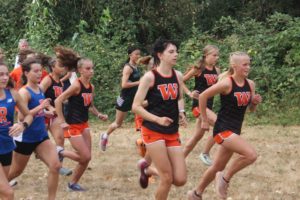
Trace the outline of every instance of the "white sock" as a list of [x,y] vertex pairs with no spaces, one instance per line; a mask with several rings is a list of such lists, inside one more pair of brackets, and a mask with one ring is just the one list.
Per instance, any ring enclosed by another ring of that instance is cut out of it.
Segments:
[[103,136],[103,138],[107,139],[108,138],[108,134],[106,133],[104,133]]

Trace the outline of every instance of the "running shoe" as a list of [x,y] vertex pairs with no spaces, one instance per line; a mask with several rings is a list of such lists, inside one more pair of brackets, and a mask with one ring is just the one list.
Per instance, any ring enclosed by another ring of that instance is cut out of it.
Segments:
[[149,180],[149,176],[146,174],[145,169],[149,166],[145,159],[140,159],[138,162],[138,168],[140,171],[139,183],[142,188],[144,189],[148,187]]
[[14,179],[9,182],[10,187],[14,187],[19,183]]
[[210,166],[212,165],[212,161],[209,155],[210,154],[202,153],[199,155],[200,160],[201,160],[205,165]]
[[72,170],[71,170],[67,168],[61,167],[59,170],[59,174],[65,176],[70,176],[72,174]]
[[80,184],[74,183],[72,184],[68,183],[68,189],[71,193],[72,191],[77,192],[83,192],[87,190],[83,188],[79,185]]
[[202,200],[202,195],[201,194],[197,194],[195,190],[190,190],[189,192],[188,190],[187,197],[188,195],[188,200]]
[[229,185],[230,184],[226,182],[223,177],[223,173],[221,172],[217,172],[216,175],[215,180],[216,178],[216,191],[219,197],[223,199],[226,199],[227,197],[227,192]]
[[105,137],[105,133],[102,133],[100,137],[100,140],[99,145],[102,151],[106,151],[106,149],[108,141],[108,137]]
[[60,146],[56,146],[56,150],[58,155],[59,161],[62,162],[64,158],[62,154],[62,153],[64,150],[64,148]]

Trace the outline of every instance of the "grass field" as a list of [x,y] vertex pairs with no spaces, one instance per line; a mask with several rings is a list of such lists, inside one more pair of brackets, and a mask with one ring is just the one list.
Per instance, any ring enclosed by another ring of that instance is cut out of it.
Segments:
[[[242,134],[255,148],[259,155],[257,161],[252,165],[239,173],[232,179],[229,191],[229,195],[228,199],[235,200],[300,200],[300,172],[299,168],[300,164],[299,152],[300,136],[300,127],[260,126],[251,127],[245,126]],[[106,152],[101,152],[98,147],[98,143],[99,133],[105,130],[106,125],[102,125],[92,124],[93,146],[92,160],[89,166],[91,168],[85,172],[80,182],[89,191],[81,193],[68,192],[66,187],[69,177],[60,177],[57,199],[68,200],[74,199],[87,200],[141,200],[154,199],[153,195],[157,185],[158,179],[145,190],[141,189],[138,184],[138,172],[136,167],[136,163],[139,158],[135,148],[135,141],[140,135],[134,131],[132,124],[128,124],[114,132],[110,139],[109,146]],[[46,199],[47,195],[47,188],[46,184],[47,170],[44,164],[32,157],[25,171],[18,179],[18,184],[15,188],[15,195],[16,199],[25,200]],[[206,140],[206,136],[189,156],[187,160],[188,172],[188,181],[185,186],[178,188],[173,187],[168,198],[177,200],[186,199],[186,192],[194,187],[206,168],[198,158],[201,148]],[[183,143],[193,132],[194,128],[194,124],[190,123],[189,128],[184,128],[180,130]],[[207,189],[203,196],[203,199],[217,199],[214,189],[214,181]],[[64,167],[73,168],[75,164],[65,158]],[[212,155],[213,155],[217,146],[213,146]],[[66,141],[66,148],[70,148],[68,141]]]

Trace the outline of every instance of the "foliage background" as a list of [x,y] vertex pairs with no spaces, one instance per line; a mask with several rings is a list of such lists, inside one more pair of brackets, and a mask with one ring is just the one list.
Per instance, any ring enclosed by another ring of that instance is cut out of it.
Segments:
[[[113,1],[101,0],[0,0],[0,47],[6,51],[7,61],[12,65],[17,49],[18,39],[27,38],[34,49],[53,55],[53,47],[58,44],[64,45],[74,49],[83,55],[92,58],[96,67],[94,81],[97,95],[95,101],[98,108],[113,117],[115,100],[120,90],[120,78],[122,67],[127,57],[126,53],[127,47],[134,44],[141,46],[145,54],[149,54],[151,50],[151,44],[160,36],[176,40],[180,47],[180,57],[177,68],[183,72],[200,57],[202,48],[207,44],[216,44],[220,49],[221,56],[219,64],[223,71],[227,69],[228,63],[228,56],[230,52],[240,50],[248,52],[252,58],[252,71],[250,78],[256,81],[257,89],[264,99],[263,103],[256,114],[251,114],[248,123],[269,123],[286,125],[300,124],[300,93],[298,89],[300,84],[300,2],[296,0],[288,0],[284,1],[276,0],[244,0],[240,1],[228,0],[221,1],[213,0],[166,0],[162,1],[154,0],[119,0]],[[187,100],[187,110],[189,110],[191,103]],[[191,80],[188,87],[194,87]]]

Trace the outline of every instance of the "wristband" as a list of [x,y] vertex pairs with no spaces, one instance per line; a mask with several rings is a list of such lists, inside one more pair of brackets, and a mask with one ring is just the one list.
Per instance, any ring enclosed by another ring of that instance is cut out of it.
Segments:
[[22,122],[24,129],[24,130],[28,128],[28,126],[29,126],[27,122]]
[[179,113],[185,113],[185,110],[183,109],[179,109]]

